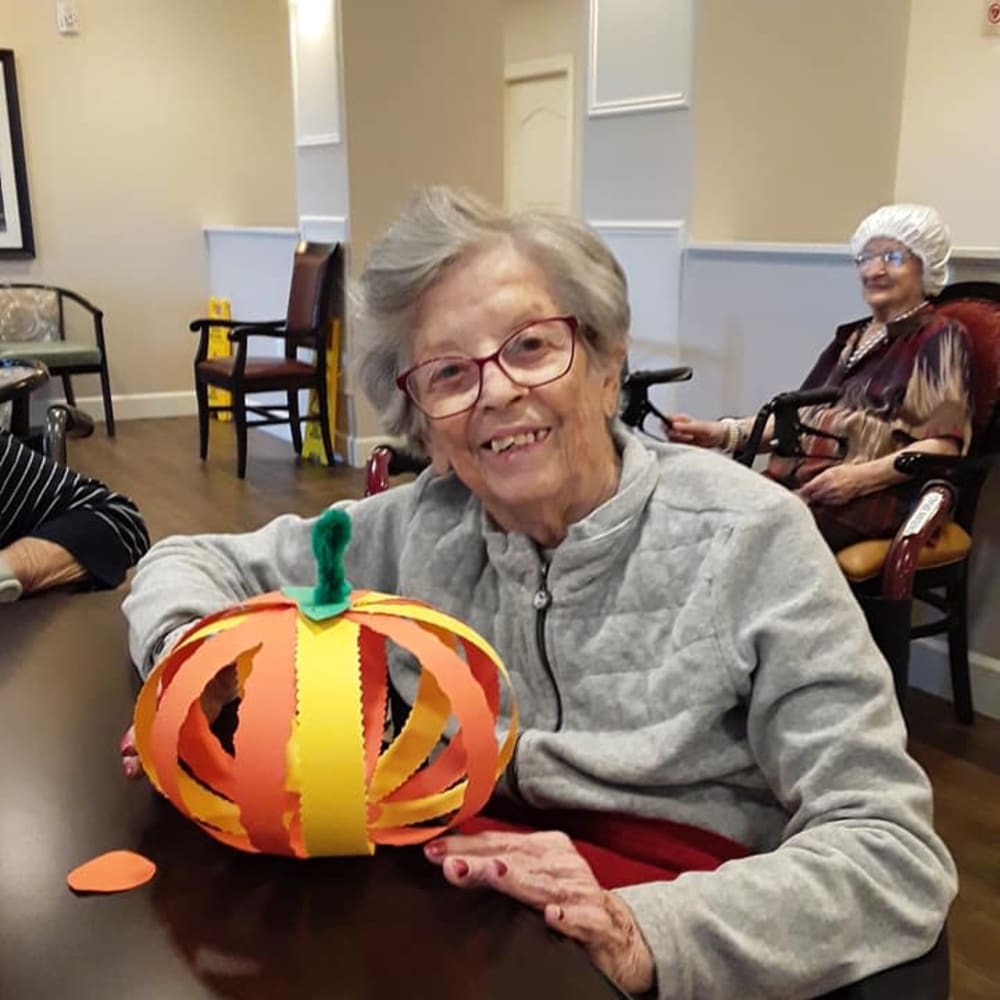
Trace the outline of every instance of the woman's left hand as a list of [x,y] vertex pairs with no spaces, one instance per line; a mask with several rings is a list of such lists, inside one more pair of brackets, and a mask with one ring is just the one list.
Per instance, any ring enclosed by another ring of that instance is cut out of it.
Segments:
[[826,469],[810,480],[795,492],[809,504],[836,506],[844,504],[866,492],[868,478],[862,465],[854,464],[843,464]]
[[580,942],[594,964],[628,993],[644,993],[656,982],[654,960],[629,907],[613,893],[603,889],[566,834],[559,832],[521,833],[487,832],[472,835],[449,835],[430,842],[423,848],[428,859],[441,867],[447,881],[460,888],[486,888],[499,891],[543,913],[549,927]]

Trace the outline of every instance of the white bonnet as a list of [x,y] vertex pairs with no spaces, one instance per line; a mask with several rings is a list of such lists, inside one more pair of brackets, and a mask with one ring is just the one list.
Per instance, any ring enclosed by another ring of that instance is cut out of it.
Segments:
[[950,232],[937,211],[932,207],[913,204],[894,204],[881,207],[862,220],[850,241],[850,248],[853,256],[859,255],[869,240],[880,236],[897,240],[921,260],[923,267],[922,277],[924,291],[931,296],[939,293],[948,281],[948,262],[951,252]]

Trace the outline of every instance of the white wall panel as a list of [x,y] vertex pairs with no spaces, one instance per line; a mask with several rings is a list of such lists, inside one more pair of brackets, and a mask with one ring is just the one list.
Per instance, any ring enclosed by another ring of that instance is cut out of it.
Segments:
[[688,106],[691,81],[693,9],[690,0],[590,0],[590,68],[588,94],[588,111],[590,115],[609,115]]

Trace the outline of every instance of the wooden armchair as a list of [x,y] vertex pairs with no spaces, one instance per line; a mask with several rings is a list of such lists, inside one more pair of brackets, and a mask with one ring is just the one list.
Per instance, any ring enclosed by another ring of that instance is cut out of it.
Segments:
[[[253,426],[289,424],[295,454],[302,455],[301,422],[318,421],[328,464],[335,462],[330,425],[330,403],[327,390],[327,367],[338,360],[329,358],[332,322],[343,315],[343,250],[339,244],[300,243],[296,249],[286,319],[260,322],[203,318],[192,321],[189,329],[200,334],[194,369],[199,422],[200,458],[207,458],[210,413],[231,411],[236,432],[238,477],[245,478],[247,457],[247,428]],[[209,328],[226,327],[236,352],[232,357],[208,358]],[[280,340],[285,348],[281,357],[256,357],[248,355],[248,342],[251,337],[265,337]],[[287,393],[287,404],[247,404],[247,394],[280,391]],[[298,394],[302,389],[314,389],[318,404],[318,415],[301,415]],[[209,405],[208,386],[224,389],[232,395],[230,405]],[[312,358],[299,358],[300,349],[312,352]]]
[[[59,287],[26,283],[2,283],[0,287],[0,359],[42,362],[51,374],[61,376],[66,401],[72,407],[77,406],[71,375],[91,373],[99,375],[107,435],[112,438],[116,433],[103,323],[103,312],[78,293]],[[72,326],[75,318],[67,312],[67,302],[78,313],[85,315],[85,321],[92,329],[93,341],[67,336],[67,315]]]

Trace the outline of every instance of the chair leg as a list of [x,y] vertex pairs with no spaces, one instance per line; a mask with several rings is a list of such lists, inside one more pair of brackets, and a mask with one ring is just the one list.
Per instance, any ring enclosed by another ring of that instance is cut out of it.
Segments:
[[76,402],[75,393],[72,385],[71,376],[68,374],[62,374],[61,378],[64,390],[64,394],[67,402],[70,406],[76,406]]
[[239,480],[245,479],[247,460],[247,419],[245,398],[242,393],[233,392],[233,421],[235,425],[237,453],[237,472]]
[[971,724],[974,719],[968,651],[967,583],[968,563],[965,564],[959,580],[945,588],[950,611],[955,617],[954,623],[948,632],[949,660],[956,718],[963,724]]
[[299,397],[298,390],[288,390],[287,395],[290,431],[293,445],[296,455],[301,456],[303,447],[301,422],[299,406]]
[[106,432],[109,437],[115,437],[115,423],[109,375],[106,359],[102,356],[100,372],[100,378],[105,418]]
[[208,386],[196,378],[195,387],[198,416],[199,446],[199,452],[202,462],[207,458],[209,439],[209,415]]
[[329,401],[327,391],[326,381],[324,378],[318,386],[317,391],[320,425],[328,469],[335,465],[334,449],[330,427]]

